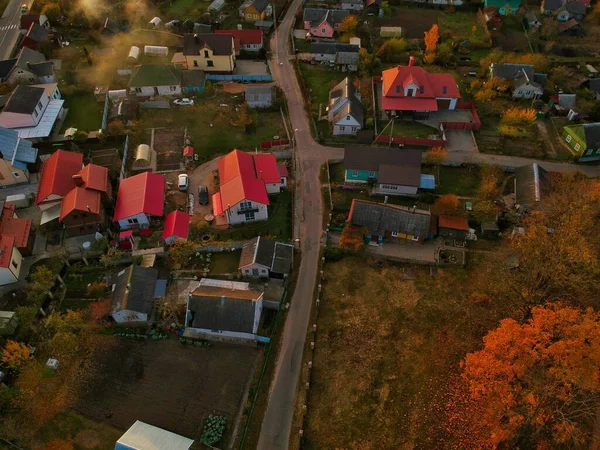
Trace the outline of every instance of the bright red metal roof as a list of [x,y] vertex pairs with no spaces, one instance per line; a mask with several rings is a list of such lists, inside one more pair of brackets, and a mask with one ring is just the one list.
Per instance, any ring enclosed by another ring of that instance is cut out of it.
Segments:
[[220,183],[224,184],[237,177],[243,175],[254,177],[256,177],[252,155],[236,149],[221,158],[218,163],[219,179]]
[[[264,181],[258,178],[255,168],[255,163],[256,159],[250,154],[236,150],[233,151],[221,158],[218,162],[220,186],[220,197],[222,205],[222,209],[227,209],[237,204],[243,200],[249,200],[268,205],[269,202]],[[269,171],[269,178],[272,179],[271,171],[273,170],[268,162],[269,158],[262,159],[262,155],[253,155],[259,156],[259,160],[264,167],[262,172]],[[274,170],[277,171],[276,161],[275,160]],[[276,182],[279,182],[278,174]]]
[[428,73],[423,67],[417,66],[398,66],[386,70],[382,72],[383,90],[383,97],[405,98],[404,89],[411,84],[416,87],[414,94],[411,98],[426,98],[435,99],[436,97],[451,98],[460,98],[461,96],[456,82],[454,78],[451,74],[437,73]]
[[221,199],[224,209],[228,209],[233,206],[244,200],[248,200],[267,205],[269,205],[269,201],[265,185],[263,181],[253,177],[243,176],[235,178],[224,184],[221,184],[220,189]]
[[382,109],[385,110],[410,111],[438,111],[437,101],[435,98],[431,99],[425,98],[411,98],[407,97],[403,98],[396,98],[382,97]]
[[56,150],[45,162],[42,167],[39,185],[35,203],[38,204],[42,202],[52,195],[64,196],[76,185],[71,177],[81,171],[83,163],[83,155],[79,153],[62,150]]
[[101,206],[101,192],[83,187],[75,187],[63,198],[59,217],[59,221],[63,221],[64,217],[75,211],[88,212],[94,214],[100,214]]
[[438,228],[448,228],[457,230],[461,230],[468,231],[469,229],[468,221],[465,217],[445,216],[439,216],[438,223]]
[[271,153],[266,153],[262,154],[257,154],[253,155],[254,162],[256,174],[257,178],[262,179],[266,183],[280,183],[280,179],[279,174],[277,163],[275,156]]
[[80,174],[84,182],[84,188],[91,189],[97,191],[104,192],[108,192],[108,176],[109,172],[107,168],[93,164],[88,164],[81,170]]
[[162,217],[163,213],[165,190],[165,180],[164,176],[148,172],[146,172],[122,180],[119,186],[113,221],[116,221],[143,213],[158,217]]
[[6,235],[0,236],[0,267],[8,268],[11,261],[12,253],[15,241],[14,237]]
[[1,211],[2,216],[0,220],[0,234],[13,237],[15,239],[14,244],[17,248],[22,248],[27,246],[28,240],[32,225],[32,219],[18,218],[14,216],[15,212],[15,204],[6,203]]
[[262,31],[258,29],[247,29],[241,30],[233,29],[225,30],[215,30],[215,34],[228,34],[233,36],[234,40],[238,40],[242,45],[255,44],[261,45],[263,41]]
[[278,167],[279,176],[285,178],[289,177],[287,166],[283,164],[279,164]]
[[190,222],[190,216],[182,211],[176,210],[166,215],[164,230],[162,236],[163,241],[169,237],[174,236],[182,238],[187,239],[188,237]]
[[213,215],[216,216],[221,215],[223,212],[223,208],[222,204],[221,195],[219,192],[216,192],[212,197],[213,211]]
[[194,151],[193,147],[189,146],[185,146],[183,150],[183,156],[186,156],[193,157],[194,153]]

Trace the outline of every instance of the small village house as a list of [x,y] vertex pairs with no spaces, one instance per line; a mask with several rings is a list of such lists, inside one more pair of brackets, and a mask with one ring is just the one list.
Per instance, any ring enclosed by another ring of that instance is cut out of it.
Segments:
[[272,106],[276,95],[275,86],[245,85],[244,88],[245,100],[248,105],[253,108],[267,108]]
[[23,257],[15,245],[15,238],[7,235],[0,235],[0,286],[14,283],[18,281],[21,269],[22,261]]
[[29,183],[30,177],[28,166],[35,163],[37,159],[38,150],[32,146],[31,141],[20,138],[17,131],[2,127],[0,127],[0,152],[2,156],[0,159],[0,186],[8,186],[25,183]]
[[146,172],[121,180],[118,190],[113,220],[118,223],[121,229],[124,230],[132,228],[137,229],[144,229],[149,227],[153,218],[160,218],[163,216],[165,192],[165,179],[163,175]]
[[358,67],[360,47],[357,45],[334,42],[313,42],[310,47],[311,57],[314,62],[324,62],[336,67],[343,71],[356,71]]
[[558,31],[559,35],[566,36],[584,36],[585,32],[580,22],[573,18],[565,22],[558,23],[556,27],[557,31]]
[[399,240],[407,240],[422,243],[432,236],[432,217],[429,211],[382,203],[353,199],[347,222],[352,225],[366,228],[365,243],[374,242],[380,245],[386,241],[391,242]]
[[542,0],[540,8],[540,12],[545,15],[549,16],[557,12],[562,9],[565,2],[565,0]]
[[522,166],[517,168],[515,172],[514,184],[515,204],[522,208],[527,210],[532,209],[537,209],[540,203],[546,195],[548,195],[551,189],[551,175],[537,163]]
[[184,34],[183,55],[186,61],[186,68],[189,70],[203,70],[207,72],[229,74],[233,72],[235,67],[235,50],[234,37],[229,34]]
[[[39,79],[36,73],[34,73],[36,63],[46,62],[46,58],[43,54],[25,47],[23,47],[15,58],[0,61],[0,81],[5,81],[10,85],[39,83]],[[34,65],[33,69],[29,66]]]
[[334,34],[338,29],[344,19],[350,15],[349,10],[339,10],[316,8],[305,8],[304,10],[303,19],[304,29],[308,31],[312,37],[319,38],[332,38]]
[[513,90],[512,94],[513,98],[518,98],[535,99],[543,95],[544,90],[542,85],[534,80],[537,78],[532,64],[492,63],[489,67],[490,78],[499,78],[513,81]]
[[293,245],[274,241],[259,236],[245,243],[242,248],[242,252],[238,269],[243,277],[256,278],[286,278],[293,266]]
[[83,167],[83,156],[81,153],[68,151],[60,149],[56,151],[47,159],[43,163],[40,175],[40,181],[35,201],[35,204],[44,210],[46,206],[60,203],[66,194],[76,187],[72,176],[80,172]]
[[20,48],[27,47],[33,50],[40,51],[42,50],[44,45],[48,45],[51,41],[49,30],[41,26],[36,23],[31,23],[31,24],[24,35],[19,45]]
[[341,9],[345,10],[356,11],[362,11],[364,7],[364,5],[363,1],[359,0],[342,0],[341,5]]
[[8,202],[0,202],[0,236],[8,236],[14,238],[13,244],[22,256],[31,256],[33,252],[33,248],[35,239],[35,232],[32,226],[32,219],[23,218],[19,218],[16,212],[16,206]]
[[113,294],[111,314],[112,318],[118,323],[143,322],[148,322],[152,313],[158,276],[158,270],[154,268],[143,267],[133,264],[127,268],[120,271],[113,280]]
[[585,4],[575,1],[568,1],[564,7],[568,14],[568,19],[574,19],[578,21],[578,22],[582,21],[587,12],[587,8]]
[[287,184],[287,180],[283,176],[273,154],[258,154],[252,155],[238,150],[234,150],[220,159],[218,165],[220,188],[212,197],[214,216],[224,218],[229,225],[263,220],[267,220],[268,216],[269,194],[278,194]]
[[327,112],[328,121],[332,124],[333,130],[333,135],[355,135],[363,127],[364,121],[364,107],[362,103],[360,91],[354,86],[348,76],[330,91]]
[[600,160],[600,122],[575,125],[570,125],[563,127],[562,137],[566,145],[573,154],[579,157],[579,161],[593,161]]
[[45,88],[19,85],[13,90],[0,114],[0,126],[3,127],[13,129],[18,132],[20,138],[35,139],[48,137],[52,134],[56,123],[64,118],[64,100],[51,98],[47,93]]
[[177,434],[162,429],[137,420],[117,441],[115,445],[115,450],[189,450],[194,441]]
[[484,0],[484,5],[487,9],[487,7],[493,6],[497,7],[500,14],[503,15],[509,15],[517,13],[521,5],[521,0],[507,0],[509,1],[501,0]]
[[229,35],[233,36],[237,56],[240,51],[255,53],[259,51],[263,48],[263,33],[257,29],[225,29],[223,30],[216,30],[215,34]]
[[365,3],[367,14],[371,16],[383,16],[383,11],[382,6],[383,0],[366,0]]
[[386,147],[372,147],[355,145],[345,147],[344,158],[345,182],[350,183],[373,183],[373,193],[385,195],[415,195],[421,186],[428,187],[433,183],[428,182],[434,176],[421,174],[422,151],[417,149],[397,149]]
[[170,245],[179,240],[187,241],[188,237],[190,224],[190,215],[182,211],[176,210],[170,213],[166,216],[162,238],[166,245]]
[[196,289],[188,297],[186,317],[186,334],[204,337],[216,336],[220,338],[231,338],[249,340],[256,340],[258,329],[263,307],[263,291],[251,289],[248,283],[209,279],[203,278]]
[[34,24],[38,25],[46,29],[51,29],[51,24],[46,15],[42,14],[23,14],[20,18],[20,30],[28,30],[31,25]]
[[239,10],[240,16],[244,18],[246,21],[251,22],[263,21],[268,18],[272,16],[272,6],[268,0],[251,0],[243,3]]
[[14,334],[18,326],[19,322],[18,316],[17,316],[16,312],[8,311],[0,311],[0,336],[10,336]]
[[128,85],[129,92],[137,96],[146,97],[163,95],[166,96],[176,96],[181,95],[181,82],[182,72],[180,68],[174,65],[166,64],[157,64],[153,65],[141,65],[134,68]]
[[455,110],[457,103],[461,96],[456,82],[451,74],[443,73],[429,73],[422,67],[414,66],[414,58],[410,57],[409,66],[398,66],[383,71],[381,95],[380,101],[382,118],[397,117],[411,117],[416,120],[421,119],[427,119],[431,111]]
[[469,232],[469,227],[468,220],[464,217],[442,215],[438,217],[438,234],[443,237],[452,239],[453,241],[464,242]]

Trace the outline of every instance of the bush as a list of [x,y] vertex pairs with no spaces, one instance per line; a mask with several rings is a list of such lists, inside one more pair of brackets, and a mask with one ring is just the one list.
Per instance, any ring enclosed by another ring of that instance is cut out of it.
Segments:
[[208,420],[204,428],[201,438],[201,442],[209,446],[216,444],[222,439],[225,429],[226,422],[226,418],[223,416],[209,415]]
[[340,248],[336,248],[326,247],[324,251],[323,256],[324,256],[326,261],[335,262],[339,261],[345,257],[346,256],[350,254],[350,253]]

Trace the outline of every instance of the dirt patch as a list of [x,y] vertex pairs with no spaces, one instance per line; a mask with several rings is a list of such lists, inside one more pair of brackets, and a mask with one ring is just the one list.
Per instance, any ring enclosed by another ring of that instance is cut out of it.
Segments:
[[92,430],[84,430],[79,432],[75,438],[75,442],[78,447],[85,449],[94,449],[100,446],[102,442],[96,431]]
[[185,346],[173,338],[163,341],[135,341],[122,338],[105,337],[119,340],[99,353],[94,361],[94,371],[83,384],[87,389],[79,395],[74,409],[90,419],[108,424],[122,430],[129,428],[137,419],[196,440],[200,438],[205,420],[209,414],[224,415],[227,419],[226,437],[221,443],[224,449],[230,438],[233,425],[241,403],[247,382],[253,371],[260,349],[224,344],[214,344],[209,348]]
[[185,127],[176,127],[174,128],[154,128],[154,134],[153,147],[157,154],[157,171],[178,171],[182,169],[183,161],[182,151],[184,146],[184,141]]
[[224,92],[234,94],[238,94],[244,92],[244,85],[240,83],[230,82],[219,82],[218,85],[220,85]]
[[97,165],[105,167],[109,169],[118,170],[120,169],[121,162],[121,158],[119,156],[119,152],[117,148],[111,148],[109,149],[94,149],[89,151],[89,155],[88,162]]
[[377,26],[398,26],[402,27],[403,33],[403,37],[410,39],[423,38],[424,32],[429,30],[433,24],[437,24],[439,12],[435,10],[420,8],[394,8],[394,17],[386,18],[382,19],[377,22]]

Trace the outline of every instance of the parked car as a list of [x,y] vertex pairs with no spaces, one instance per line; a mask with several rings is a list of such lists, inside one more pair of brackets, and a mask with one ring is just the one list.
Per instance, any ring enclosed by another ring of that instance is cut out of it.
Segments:
[[177,99],[172,102],[176,105],[183,106],[189,106],[194,105],[194,103],[193,99],[185,98],[181,98],[183,99]]
[[209,202],[209,192],[207,186],[203,185],[200,185],[198,189],[198,196],[199,204],[202,205],[207,205]]
[[189,184],[189,176],[186,174],[180,174],[178,177],[178,184],[179,190],[184,191],[188,190]]
[[22,4],[21,7],[21,13],[25,14],[26,13],[28,12],[28,6],[26,4]]

